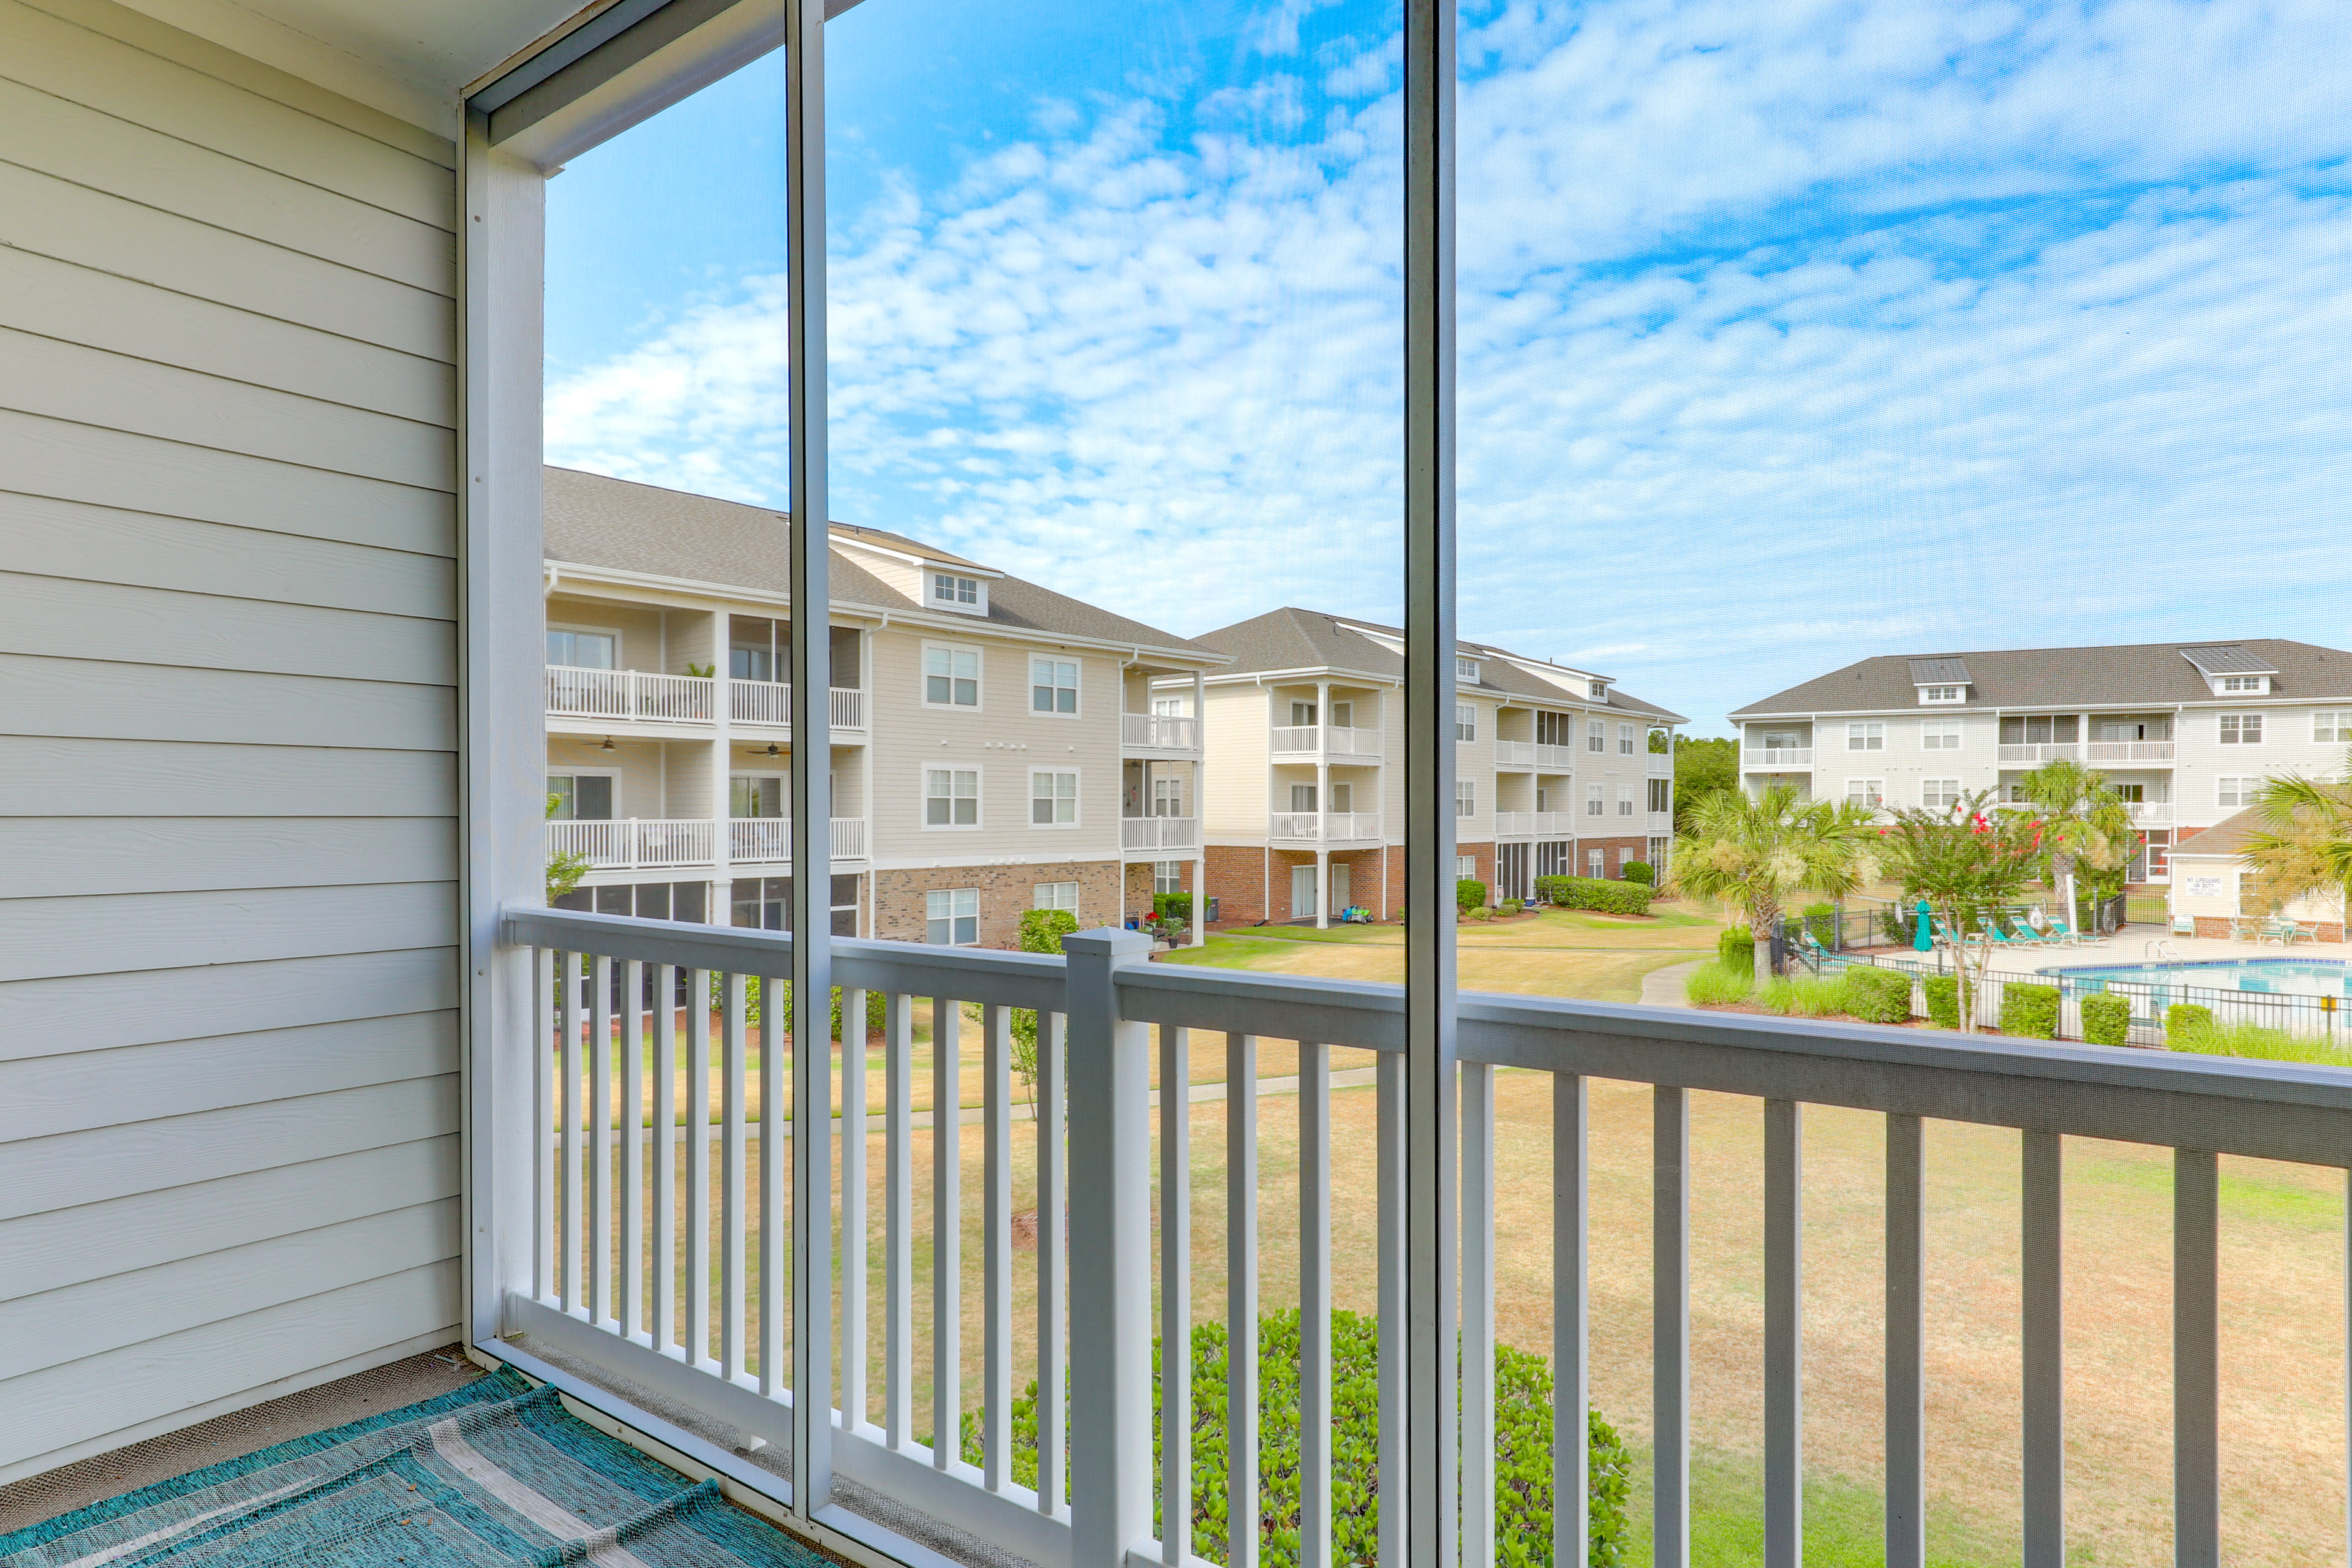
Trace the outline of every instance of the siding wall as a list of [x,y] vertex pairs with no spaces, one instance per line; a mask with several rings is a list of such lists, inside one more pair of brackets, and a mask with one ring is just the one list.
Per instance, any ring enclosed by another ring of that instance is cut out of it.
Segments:
[[457,670],[454,150],[436,138],[99,0],[0,0],[0,1482],[456,1337],[458,1311]]

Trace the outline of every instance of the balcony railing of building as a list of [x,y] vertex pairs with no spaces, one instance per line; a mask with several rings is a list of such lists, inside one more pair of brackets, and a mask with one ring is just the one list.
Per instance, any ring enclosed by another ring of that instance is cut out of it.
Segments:
[[634,670],[614,670],[551,666],[546,668],[546,711],[550,716],[597,719],[632,722],[709,723],[714,716],[713,679]]
[[1495,742],[1495,760],[1497,769],[1531,769],[1566,773],[1573,770],[1574,749],[1570,747],[1525,741],[1499,740]]
[[[736,724],[790,726],[793,719],[793,688],[785,683],[740,679],[730,679],[730,721]],[[829,724],[835,731],[863,731],[866,727],[866,699],[863,690],[835,688],[829,690]]]
[[1773,748],[1750,747],[1743,749],[1740,759],[1743,771],[1769,771],[1797,768],[1810,768],[1813,762],[1813,747]]
[[2168,826],[2174,819],[2175,804],[2168,800],[2159,801],[2135,801],[2124,803],[2131,821],[2137,826]]
[[1562,811],[1497,810],[1495,817],[1496,837],[1570,836],[1575,833],[1575,818],[1572,813]]
[[[736,818],[730,822],[730,859],[740,863],[779,863],[790,860],[793,845],[791,818]],[[863,818],[831,818],[831,856],[836,859],[862,859],[866,857],[866,824]]]
[[1381,754],[1381,732],[1376,729],[1328,725],[1276,726],[1272,732],[1272,750],[1276,755],[1322,756],[1328,760],[1378,761]]
[[1122,745],[1129,749],[1195,752],[1200,749],[1199,719],[1191,716],[1135,713],[1121,713]]
[[[1191,1563],[1192,1510],[1170,1510],[1154,1540],[1154,1494],[1192,1496],[1193,1186],[1222,1182],[1227,1342],[1254,1348],[1263,1311],[1299,1310],[1300,1447],[1295,1498],[1263,1497],[1254,1464],[1221,1465],[1223,1529],[1254,1542],[1271,1510],[1294,1509],[1302,1561],[1330,1562],[1335,1497],[1330,1324],[1335,1234],[1377,1236],[1375,1314],[1383,1367],[1403,1341],[1409,1160],[1402,987],[1148,963],[1138,933],[1080,932],[1058,957],[840,940],[831,947],[843,1017],[863,1019],[869,992],[884,997],[878,1119],[862,1069],[836,1075],[832,1049],[750,1051],[745,978],[789,973],[788,935],[517,908],[503,932],[533,961],[530,1179],[505,1310],[511,1331],[802,1457],[802,1475],[841,1475],[1006,1552],[1043,1564]],[[1888,1561],[1925,1562],[1927,1352],[1942,1307],[1927,1287],[1927,1120],[2019,1130],[2021,1549],[2029,1564],[2063,1561],[2070,1463],[2100,1469],[2099,1430],[2066,1422],[2066,1289],[2067,1135],[2171,1148],[2173,1552],[2180,1563],[2220,1562],[2220,1454],[2264,1443],[2260,1427],[2224,1434],[2220,1396],[2220,1155],[2342,1168],[2352,1160],[2352,1078],[2307,1066],[1984,1038],[1963,1044],[1894,1028],[1468,994],[1458,999],[1459,1496],[1464,1563],[1494,1563],[1498,1142],[1507,1135],[1549,1142],[1549,1278],[1514,1310],[1548,1318],[1559,1398],[1552,1412],[1553,1562],[1585,1558],[1591,1255],[1588,1096],[1591,1079],[1651,1085],[1654,1529],[1661,1561],[1686,1562],[1691,1526],[1693,1090],[1757,1100],[1762,1114],[1762,1560],[1796,1562],[1805,1481],[1803,1414],[1804,1359],[1804,1129],[1809,1103],[1884,1115],[1884,1353],[1870,1375],[1882,1415]],[[1152,1079],[1188,1083],[1195,1048],[1217,1051],[1227,1084],[1254,1084],[1267,1049],[1297,1073],[1297,1137],[1262,1150],[1256,1095],[1232,1098],[1214,1145],[1200,1146],[1188,1096],[1151,1100]],[[1332,1048],[1376,1052],[1373,1178],[1335,1181]],[[979,1031],[978,1134],[914,1109],[917,1010],[929,1010],[934,1104],[956,1104],[963,1033]],[[1551,1115],[1541,1133],[1497,1128],[1496,1068],[1549,1075]],[[1237,1349],[1215,1381],[1232,1432],[1261,1430],[1257,1358]],[[1013,1010],[1037,1013],[1034,1118],[1016,1133]],[[1255,1215],[1271,1200],[1297,1215],[1297,1271],[1262,1260]],[[1035,1485],[1014,1480],[1014,1400],[1034,1368]],[[1417,1406],[1383,1380],[1377,1449],[1401,1454]],[[1015,1248],[1035,1248],[1034,1311],[1015,1317]],[[1015,1232],[1015,1167],[1034,1163],[1034,1229]],[[791,1108],[835,1103],[840,1114],[808,1145]],[[963,1248],[970,1217],[982,1256],[969,1302]],[[839,1310],[787,1311],[789,1293],[828,1303],[838,1282]],[[1381,1562],[1405,1561],[1384,1510]]]
[[2175,742],[2171,741],[2097,741],[2086,742],[2084,747],[2084,760],[2091,763],[2170,762],[2175,759]]
[[1198,847],[1200,840],[1198,818],[1188,816],[1149,816],[1121,817],[1122,849],[1127,851],[1191,849]]
[[1378,839],[1381,835],[1381,819],[1378,813],[1345,812],[1318,813],[1274,813],[1270,826],[1270,836],[1276,839],[1323,842]]
[[[583,856],[590,870],[686,868],[715,865],[716,824],[709,819],[631,819],[552,821],[547,824],[550,853]],[[746,818],[729,821],[729,858],[737,864],[789,861],[792,843],[791,821],[785,818]],[[839,860],[863,859],[866,855],[866,824],[863,818],[835,818],[831,825],[832,857]]]
[[1998,761],[2003,766],[2018,765],[2032,766],[2060,760],[2079,761],[2083,759],[2083,746],[2075,742],[2042,742],[2011,743],[2005,742],[1999,745]]

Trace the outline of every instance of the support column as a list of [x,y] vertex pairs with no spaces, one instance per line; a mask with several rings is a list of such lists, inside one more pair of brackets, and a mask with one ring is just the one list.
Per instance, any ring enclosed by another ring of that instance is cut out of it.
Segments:
[[1328,847],[1318,847],[1316,868],[1317,908],[1316,929],[1328,929],[1329,924],[1329,852]]

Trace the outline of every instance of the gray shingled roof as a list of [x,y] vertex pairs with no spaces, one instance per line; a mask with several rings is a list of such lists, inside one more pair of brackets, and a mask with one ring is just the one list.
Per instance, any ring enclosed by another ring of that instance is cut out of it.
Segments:
[[[789,594],[789,519],[777,510],[549,466],[544,474],[544,551],[549,562],[631,572],[771,594]],[[1186,655],[1211,664],[1224,663],[1222,654],[1203,644],[1111,613],[1018,577],[1004,574],[990,581],[988,625],[1003,629],[1071,637]],[[834,602],[908,612],[922,607],[867,572],[837,548],[829,552]],[[899,534],[860,531],[890,544],[944,563],[961,559]]]
[[[1202,635],[1196,641],[1232,656],[1235,673],[1331,668],[1401,682],[1404,660],[1387,646],[1349,628],[1360,626],[1402,639],[1402,631],[1363,619],[1287,606]],[[1479,687],[1496,694],[1590,708],[1604,708],[1643,718],[1685,722],[1682,716],[1633,697],[1611,685],[1604,701],[1577,695],[1507,662],[1515,656],[1492,645],[1459,641],[1458,653],[1481,660]]]
[[2242,853],[2253,835],[2267,828],[2260,807],[2249,807],[2181,841],[2172,849],[2175,856],[2236,856]]
[[[2214,645],[2160,643],[2095,647],[1978,651],[1936,657],[1964,658],[1970,674],[1968,707],[2024,709],[2213,701],[2212,689],[2182,651]],[[1731,711],[1732,718],[1822,712],[1873,711],[1916,708],[1917,695],[1909,656],[1884,656],[1863,660]],[[2276,696],[2307,700],[2352,699],[2352,652],[2283,639],[2249,639],[2237,646],[2277,672],[2271,688]]]

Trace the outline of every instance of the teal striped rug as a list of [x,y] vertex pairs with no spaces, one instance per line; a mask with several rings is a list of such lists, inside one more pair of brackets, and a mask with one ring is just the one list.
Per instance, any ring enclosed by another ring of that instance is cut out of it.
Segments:
[[77,1510],[0,1539],[0,1568],[260,1568],[300,1563],[304,1568],[832,1568],[827,1560],[723,1500],[715,1481],[693,1483],[565,1413],[552,1388],[536,1388],[505,1370],[446,1395],[301,1438]]

